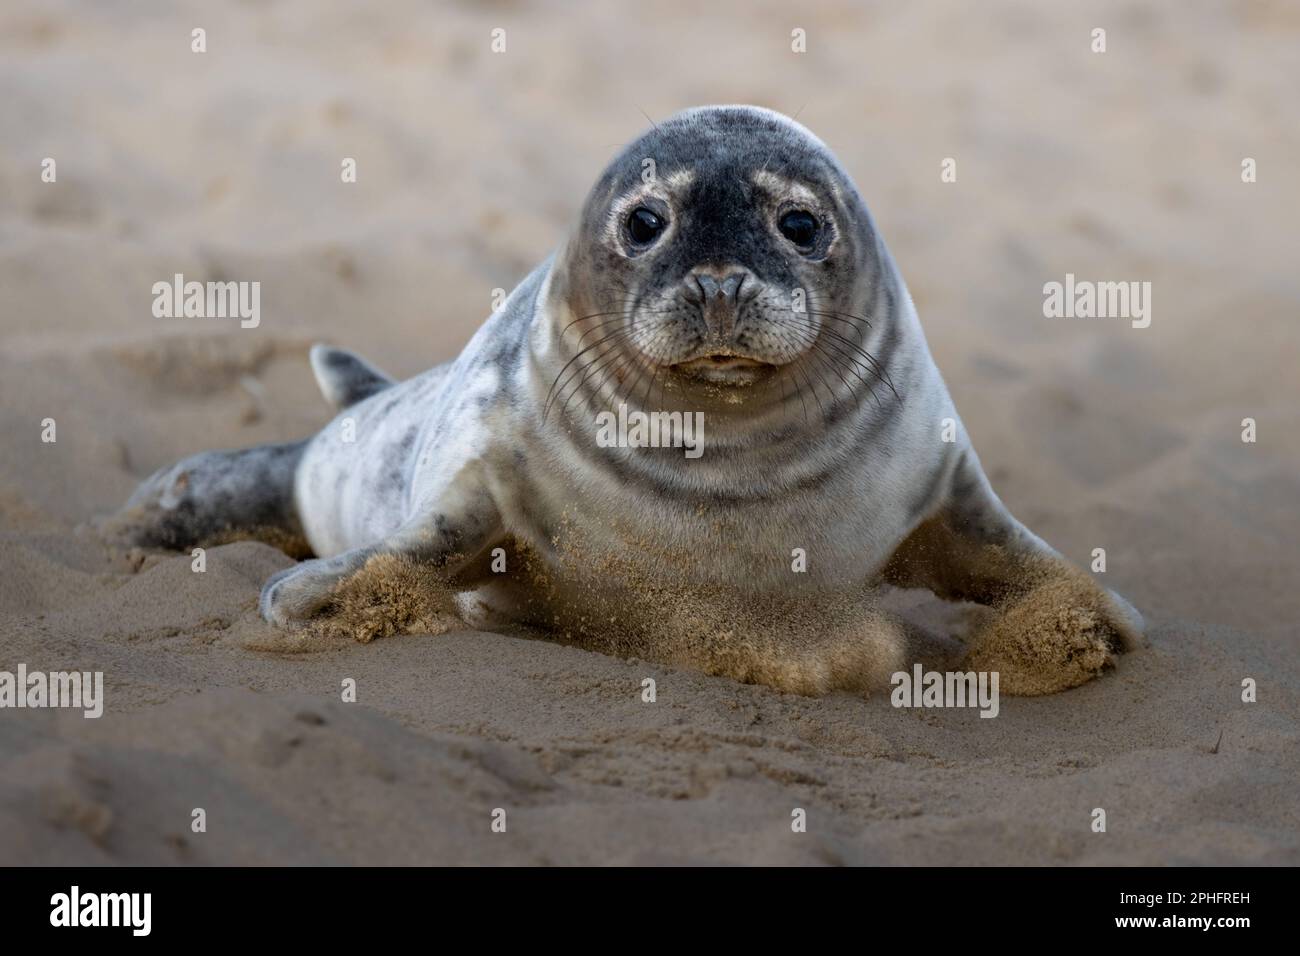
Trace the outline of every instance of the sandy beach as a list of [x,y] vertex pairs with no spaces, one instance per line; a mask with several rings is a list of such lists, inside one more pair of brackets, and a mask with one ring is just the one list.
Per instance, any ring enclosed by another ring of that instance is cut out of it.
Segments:
[[[0,709],[0,864],[1293,864],[1300,862],[1300,392],[1296,234],[1300,9],[1284,3],[1092,4],[775,4],[424,3],[178,2],[165,5],[18,0],[0,9],[0,567],[0,669],[103,671],[104,716],[65,710]],[[494,303],[563,240],[591,183],[618,148],[655,120],[695,104],[749,102],[789,113],[823,138],[856,180],[910,287],[936,359],[999,495],[1023,521],[1084,568],[1105,548],[1104,582],[1146,615],[1148,644],[1098,680],[1060,695],[1002,699],[999,714],[894,708],[886,695],[806,697],[540,640],[469,630],[291,647],[256,613],[260,585],[291,558],[250,540],[210,549],[200,575],[187,554],[113,550],[92,529],[154,469],[194,452],[306,437],[333,417],[311,377],[306,350],[317,340],[356,350],[400,378],[457,355]],[[151,287],[175,276],[261,282],[261,322],[154,317]],[[1066,277],[1151,283],[1151,321],[1044,318],[1043,285]],[[1107,52],[1091,52],[1092,28],[1107,29]],[[206,30],[207,53],[191,52],[193,28]],[[807,833],[791,832],[793,809],[807,811]],[[356,159],[356,183],[340,181],[343,159]],[[807,53],[791,52],[793,29],[806,30]],[[490,51],[493,28],[506,30],[506,52]]]

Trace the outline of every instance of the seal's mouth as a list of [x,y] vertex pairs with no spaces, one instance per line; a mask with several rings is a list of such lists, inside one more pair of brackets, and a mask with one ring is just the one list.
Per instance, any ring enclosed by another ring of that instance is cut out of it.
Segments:
[[755,367],[769,364],[745,356],[732,353],[721,352],[702,356],[681,364],[685,366],[698,366],[711,368],[742,367]]
[[777,366],[727,350],[707,354],[673,365],[673,369],[684,374],[718,384],[749,384]]

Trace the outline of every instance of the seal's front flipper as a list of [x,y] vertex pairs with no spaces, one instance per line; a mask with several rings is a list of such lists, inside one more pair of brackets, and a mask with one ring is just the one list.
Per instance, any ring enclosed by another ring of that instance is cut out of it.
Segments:
[[1114,654],[1140,647],[1144,621],[1130,603],[1097,584],[1014,518],[993,492],[972,451],[967,451],[955,468],[945,504],[902,543],[884,572],[888,582],[904,587],[926,587],[945,599],[970,601],[990,606],[995,612],[971,638],[963,669],[999,671],[1005,693],[1028,695],[1050,693],[1083,683],[1114,663]]
[[327,401],[337,410],[342,410],[392,385],[393,380],[360,357],[348,351],[317,344],[310,351],[310,361],[317,383]]
[[[281,627],[331,612],[348,603],[363,603],[367,617],[409,617],[413,589],[426,592],[415,598],[431,608],[442,600],[449,608],[451,593],[472,586],[464,573],[501,533],[501,519],[489,495],[480,486],[465,494],[455,482],[437,500],[437,510],[425,513],[391,536],[378,543],[355,548],[332,557],[308,561],[275,574],[263,587],[258,605],[262,618]],[[367,630],[375,626],[373,619],[366,624]]]
[[187,457],[176,464],[161,469],[143,481],[119,512],[97,523],[99,530],[110,540],[121,545],[182,550],[198,545],[212,545],[238,539],[257,539],[275,545],[296,558],[310,554],[294,502],[294,474],[306,443],[302,441],[229,451],[209,451]]
[[325,559],[309,560],[276,573],[264,585],[259,598],[259,610],[263,618],[273,624],[282,626],[314,616],[329,603],[337,585],[362,567],[381,550],[376,546],[367,546]]

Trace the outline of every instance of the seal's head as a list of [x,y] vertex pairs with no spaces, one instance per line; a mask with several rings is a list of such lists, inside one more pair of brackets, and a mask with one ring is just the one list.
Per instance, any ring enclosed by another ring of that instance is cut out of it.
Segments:
[[867,318],[861,314],[879,261],[874,231],[863,201],[828,149],[806,129],[778,113],[754,107],[728,106],[691,109],[662,122],[626,148],[605,171],[585,202],[580,226],[565,251],[566,302],[590,342],[603,341],[678,379],[724,386],[753,384],[819,354],[822,361],[859,343]]

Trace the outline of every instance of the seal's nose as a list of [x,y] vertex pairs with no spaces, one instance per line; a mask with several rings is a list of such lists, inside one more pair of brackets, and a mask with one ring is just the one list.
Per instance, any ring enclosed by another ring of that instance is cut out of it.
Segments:
[[705,273],[695,273],[695,280],[701,291],[706,305],[716,300],[728,304],[734,308],[738,301],[739,292],[746,278],[745,274],[737,272],[719,278]]
[[747,273],[740,271],[722,274],[699,271],[693,276],[702,296],[701,304],[704,321],[713,337],[722,342],[728,342],[734,330],[739,310],[741,288],[745,284]]

